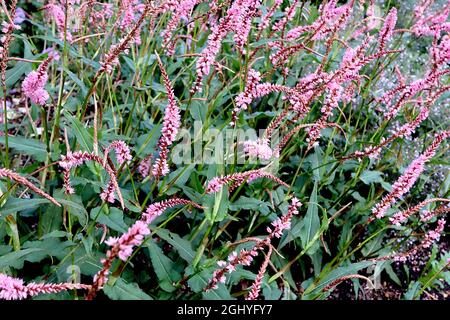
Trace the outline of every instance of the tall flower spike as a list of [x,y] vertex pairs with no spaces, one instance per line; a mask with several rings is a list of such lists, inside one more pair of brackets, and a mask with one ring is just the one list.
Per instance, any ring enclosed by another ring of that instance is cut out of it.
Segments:
[[29,98],[32,102],[38,105],[44,105],[49,98],[49,94],[44,88],[46,83],[48,79],[47,70],[49,64],[54,57],[50,56],[45,60],[41,64],[36,71],[32,71],[27,75],[22,84],[22,90],[25,96]]
[[191,205],[197,208],[202,208],[201,206],[192,201],[187,200],[178,198],[174,198],[154,203],[148,206],[146,210],[142,215],[142,221],[148,224],[152,223],[154,219],[161,215],[164,211],[175,206],[182,205]]
[[410,136],[423,121],[428,118],[429,112],[430,103],[426,106],[422,107],[418,116],[414,120],[403,125],[394,132],[390,137],[382,139],[379,145],[366,147],[364,151],[357,151],[343,158],[344,160],[354,158],[361,158],[367,156],[373,159],[377,157],[381,153],[382,149],[397,138],[406,137]]
[[44,7],[46,13],[49,19],[53,19],[55,22],[59,35],[60,40],[64,40],[65,37],[68,42],[72,42],[72,35],[68,29],[67,31],[66,24],[66,15],[65,10],[63,6],[55,3],[50,3]]
[[104,57],[100,63],[101,66],[94,77],[93,83],[96,83],[97,80],[103,72],[111,73],[116,65],[119,63],[118,57],[122,52],[126,52],[131,45],[132,41],[134,41],[139,35],[140,28],[148,14],[159,12],[162,8],[153,8],[150,4],[146,4],[142,13],[139,19],[137,20],[132,28],[124,38],[122,38],[120,42],[114,45],[112,45],[108,53]]
[[229,192],[233,191],[235,188],[246,181],[250,182],[256,179],[264,177],[272,180],[286,187],[290,187],[278,178],[271,174],[266,172],[261,169],[256,170],[252,170],[240,173],[236,173],[225,176],[219,177],[214,178],[209,181],[206,190],[206,194],[218,192],[224,185],[232,184],[229,188]]
[[54,204],[60,207],[61,205],[52,197],[37,187],[28,180],[27,179],[12,171],[8,169],[2,168],[0,168],[0,178],[7,178],[16,182],[32,190],[37,194],[47,199]]
[[142,176],[144,178],[148,177],[151,173],[152,165],[153,154],[150,154],[142,160],[139,165],[138,170],[139,172]]
[[92,286],[88,293],[86,300],[90,300],[94,299],[97,293],[106,283],[112,264],[117,257],[123,261],[126,261],[131,255],[135,246],[141,245],[146,235],[151,234],[148,225],[157,217],[169,208],[179,205],[192,205],[198,208],[202,207],[192,201],[176,198],[174,198],[151,204],[142,215],[141,219],[137,221],[119,238],[110,237],[106,242],[112,248],[106,252],[106,259],[102,259],[102,268],[94,277]]
[[248,70],[247,82],[244,91],[237,96],[236,101],[236,106],[232,112],[232,116],[231,125],[235,125],[237,119],[238,113],[242,110],[246,110],[253,99],[253,97],[257,95],[256,89],[256,85],[261,81],[261,76],[259,72],[252,69]]
[[160,151],[159,158],[155,162],[152,173],[155,177],[164,176],[169,173],[168,160],[168,148],[175,140],[181,125],[180,116],[180,110],[178,106],[170,80],[158,55],[157,57],[158,63],[160,68],[162,77],[168,94],[168,104],[166,107],[163,121],[162,134],[158,144]]
[[100,157],[92,153],[78,151],[73,153],[69,152],[65,157],[64,155],[59,163],[59,165],[65,170],[64,175],[64,187],[67,194],[73,193],[74,191],[70,184],[70,170],[81,165],[87,161],[92,161],[96,162],[102,166],[108,174],[110,176],[110,180],[107,186],[104,190],[101,195],[102,200],[105,200],[109,202],[114,202],[114,190],[117,194],[120,202],[123,209],[125,207],[123,198],[117,181],[115,169],[113,168]]
[[260,268],[256,277],[251,287],[250,292],[246,298],[246,300],[256,300],[259,296],[259,295],[261,288],[262,280],[266,272],[268,264],[269,264],[271,255],[273,250],[271,245],[270,244],[268,252],[264,261]]
[[387,16],[386,17],[384,24],[380,32],[380,35],[378,41],[379,47],[379,51],[384,51],[387,41],[392,37],[397,19],[397,11],[395,7],[393,7],[389,12]]
[[439,201],[444,202],[450,202],[450,199],[436,198],[432,198],[421,202],[418,204],[408,209],[398,212],[395,214],[389,219],[392,224],[399,225],[407,220],[410,216],[416,212],[417,212],[423,207],[431,203]]
[[403,195],[409,191],[423,171],[425,163],[429,161],[434,155],[441,142],[445,139],[450,136],[450,131],[445,131],[435,136],[437,137],[433,142],[426,150],[426,151],[413,161],[399,178],[392,186],[392,189],[390,193],[382,198],[381,202],[376,204],[372,211],[376,218],[382,218],[393,203]]
[[0,299],[9,300],[20,300],[39,295],[40,294],[44,294],[55,293],[63,291],[80,289],[84,289],[89,290],[92,286],[83,284],[65,283],[54,284],[36,283],[32,282],[26,285],[24,283],[22,279],[14,278],[10,276],[0,273]]
[[173,38],[173,34],[179,23],[183,19],[188,17],[190,13],[197,4],[202,2],[204,0],[185,0],[179,1],[167,1],[168,9],[172,11],[172,15],[162,35],[163,41],[162,45],[165,50],[167,55],[172,56],[175,50],[175,40],[171,38]]

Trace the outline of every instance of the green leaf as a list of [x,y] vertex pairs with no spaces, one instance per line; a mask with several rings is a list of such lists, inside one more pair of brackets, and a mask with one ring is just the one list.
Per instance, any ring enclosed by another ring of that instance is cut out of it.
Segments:
[[154,270],[158,278],[159,282],[158,282],[162,289],[168,292],[172,292],[177,289],[172,284],[177,281],[181,278],[180,274],[175,271],[175,263],[163,254],[162,250],[153,242],[151,241],[146,244],[146,245],[149,250],[150,256]]
[[72,241],[67,241],[63,242],[56,238],[50,238],[40,241],[28,241],[23,244],[23,249],[35,248],[40,250],[37,252],[31,253],[28,255],[26,260],[30,262],[39,262],[48,257],[55,257],[61,261],[68,253],[67,249],[73,245]]
[[[318,212],[317,193],[317,183],[315,183],[308,204],[308,208],[304,218],[302,224],[300,231],[300,237],[303,248],[305,248],[313,239],[316,234],[320,228],[320,220]],[[309,254],[313,254],[319,247],[317,242],[317,245],[312,246],[308,252]]]
[[315,285],[313,283],[305,292],[305,294],[313,292],[318,292],[324,288],[335,280],[348,275],[357,273],[360,270],[369,267],[375,263],[371,261],[361,261],[363,262],[353,263],[346,266],[339,267],[331,271],[325,278]]
[[69,121],[70,125],[69,127],[72,129],[77,141],[82,147],[85,151],[92,152],[93,144],[93,138],[79,120],[72,116],[67,112],[65,112],[65,116],[68,121]]
[[82,92],[83,96],[86,96],[88,92],[88,91],[83,81],[78,78],[76,74],[75,74],[66,68],[64,67],[64,72],[68,75],[70,79],[76,83],[80,88]]
[[379,171],[374,171],[366,170],[361,174],[360,179],[361,181],[368,185],[369,185],[372,183],[379,183],[383,182],[383,178],[382,177],[383,173]]
[[187,262],[192,263],[194,259],[196,254],[192,247],[192,245],[190,241],[183,239],[178,235],[170,232],[165,229],[160,229],[154,232],[161,238],[166,241],[173,246],[175,250],[177,250],[181,258]]
[[419,290],[421,285],[419,281],[410,283],[408,290],[405,294],[405,299],[408,300],[413,300],[416,295],[417,294]]
[[43,204],[51,203],[50,202],[50,200],[38,198],[26,199],[10,198],[2,208],[0,208],[0,212],[1,216],[4,216],[13,213],[20,212],[26,210],[34,210],[36,209]]
[[122,278],[118,278],[115,282],[113,286],[106,285],[103,289],[104,293],[112,300],[154,300],[150,296],[143,292],[136,283],[129,283],[125,282]]
[[20,80],[23,75],[28,73],[32,71],[31,64],[28,62],[18,61],[14,67],[6,71],[6,86],[10,88],[11,87],[17,82]]
[[86,226],[88,221],[88,214],[81,200],[81,198],[75,195],[70,196],[72,200],[61,199],[59,198],[55,198],[58,202],[65,206],[69,207],[69,213],[77,217],[79,222],[82,226]]
[[224,187],[218,192],[213,194],[209,194],[205,196],[205,202],[203,203],[205,215],[207,219],[211,221],[211,223],[218,222],[222,221],[227,215],[228,211],[228,206],[229,202],[228,197],[228,190]]
[[269,206],[269,204],[263,201],[254,198],[244,197],[246,196],[241,196],[237,201],[229,205],[229,209],[232,211],[237,211],[242,209],[245,210],[257,210],[262,213],[267,215],[270,211]]
[[[45,144],[38,140],[30,138],[25,138],[18,136],[8,136],[8,143],[9,147],[14,149],[21,153],[31,156],[35,159],[40,162],[45,161],[47,157],[47,153]],[[5,145],[5,138],[2,136],[0,136],[0,143]]]
[[126,232],[128,227],[125,223],[123,219],[123,211],[113,207],[108,209],[105,205],[101,207],[97,207],[91,210],[90,214],[90,218],[97,221],[97,222],[105,225],[114,230],[122,233]]
[[42,251],[42,249],[36,248],[27,248],[29,249],[25,249],[8,253],[0,257],[0,269],[10,267],[14,268],[19,269],[23,268],[23,262],[32,254],[37,252]]

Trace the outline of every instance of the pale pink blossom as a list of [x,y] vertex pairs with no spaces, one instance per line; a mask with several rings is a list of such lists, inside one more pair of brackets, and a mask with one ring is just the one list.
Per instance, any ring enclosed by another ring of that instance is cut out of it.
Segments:
[[269,144],[269,140],[267,139],[259,139],[255,141],[248,141],[244,142],[244,151],[247,155],[251,157],[255,157],[264,160],[268,160],[274,156],[273,151],[270,147]]
[[117,247],[119,250],[117,255],[121,260],[126,261],[131,255],[133,251],[133,247],[141,245],[145,236],[151,233],[146,222],[138,220],[131,226],[125,234],[118,238],[112,237],[105,241],[106,244],[112,247]]
[[273,175],[261,169],[251,170],[244,172],[231,174],[226,176],[216,177],[209,181],[206,189],[206,193],[215,193],[219,191],[225,185],[231,184],[228,189],[230,193],[238,186],[246,181],[249,182],[259,178],[267,178],[272,180],[288,188],[288,185]]
[[104,153],[105,157],[104,163],[106,163],[108,153],[112,150],[114,150],[116,155],[116,158],[120,166],[121,165],[131,160],[132,158],[129,147],[128,146],[125,142],[120,140],[116,140],[111,143],[108,147],[104,149]]
[[379,48],[380,51],[384,51],[387,41],[389,41],[393,34],[396,22],[397,22],[397,11],[395,7],[393,7],[389,12],[386,18],[383,26],[380,32],[378,40]]
[[59,162],[59,166],[64,169],[64,187],[68,195],[74,192],[74,190],[71,186],[70,179],[70,170],[83,164],[88,161],[93,161],[99,164],[103,167],[110,177],[110,180],[107,186],[101,194],[101,199],[110,202],[114,202],[115,197],[114,194],[114,190],[117,194],[122,207],[124,208],[124,202],[117,180],[115,169],[105,162],[101,157],[96,155],[93,153],[78,151],[76,152],[69,152],[66,156],[62,156],[62,160]]
[[442,218],[438,220],[438,224],[436,228],[433,230],[428,231],[422,244],[422,247],[427,248],[429,248],[433,243],[438,242],[443,231],[445,226],[446,220],[445,218]]
[[38,283],[32,282],[26,285],[22,279],[16,278],[0,273],[0,299],[7,300],[20,300],[35,296],[42,294],[57,293],[63,291],[79,289],[90,289],[91,286],[82,284],[65,283],[53,284]]
[[413,161],[406,169],[396,182],[392,185],[392,189],[390,193],[382,198],[381,202],[377,203],[372,210],[372,213],[378,218],[382,218],[386,212],[396,201],[398,199],[409,191],[423,171],[425,163],[429,161],[434,155],[441,142],[449,136],[450,136],[450,131],[445,131],[439,134],[438,134],[433,142],[426,150],[426,151]]
[[159,57],[158,62],[160,67],[161,73],[168,96],[168,105],[166,106],[161,133],[162,133],[161,137],[158,143],[158,146],[160,150],[159,158],[157,158],[154,164],[152,172],[154,176],[158,177],[167,175],[169,172],[169,167],[167,162],[168,158],[168,148],[175,140],[181,125],[181,121],[180,110],[174,94],[172,85]]
[[50,57],[45,60],[40,65],[37,70],[29,73],[24,80],[22,84],[22,90],[25,96],[29,98],[33,103],[40,105],[45,105],[46,101],[50,98],[49,94],[44,88],[46,84],[48,79],[47,70],[48,66],[52,59],[51,55]]

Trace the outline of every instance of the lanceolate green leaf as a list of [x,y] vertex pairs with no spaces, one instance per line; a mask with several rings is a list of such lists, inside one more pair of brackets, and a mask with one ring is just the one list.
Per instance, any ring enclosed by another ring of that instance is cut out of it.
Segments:
[[[317,193],[317,183],[315,182],[314,187],[309,200],[307,204],[308,208],[305,216],[302,221],[302,225],[300,233],[300,237],[302,245],[305,248],[314,238],[317,232],[320,228],[320,220],[318,212]],[[312,254],[319,248],[318,242],[317,245],[312,245],[308,252],[308,253]]]
[[181,278],[180,274],[175,271],[175,263],[166,256],[164,255],[162,251],[154,242],[151,241],[147,243],[147,248],[149,249],[152,265],[159,280],[159,284],[163,290],[169,292],[173,292],[176,288],[172,285]]
[[153,300],[152,298],[141,290],[137,284],[133,283],[128,283],[120,278],[115,281],[113,286],[108,286],[110,285],[105,286],[103,290],[106,295],[111,299],[116,300]]
[[[47,157],[47,153],[45,144],[38,140],[31,138],[26,138],[18,136],[8,136],[8,143],[9,147],[14,149],[19,152],[30,156],[39,161],[45,161]],[[5,144],[5,138],[2,136],[0,136],[0,144]]]
[[39,252],[44,250],[38,248],[30,248],[22,250],[21,250],[8,253],[0,257],[0,270],[4,268],[10,267],[15,268],[19,268],[19,269],[23,267],[23,263],[30,255],[30,258],[33,253]]
[[172,233],[167,230],[163,229],[158,229],[155,233],[174,247],[174,249],[178,251],[180,257],[189,263],[192,263],[195,257],[195,252],[192,247],[192,243],[189,241],[182,238],[178,234]]

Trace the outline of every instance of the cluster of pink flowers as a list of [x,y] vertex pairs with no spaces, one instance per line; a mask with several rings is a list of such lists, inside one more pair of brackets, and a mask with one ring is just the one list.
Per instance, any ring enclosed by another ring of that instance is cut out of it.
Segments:
[[445,205],[447,206],[441,206],[436,209],[432,211],[428,210],[425,210],[422,212],[420,217],[421,221],[426,222],[432,219],[432,218],[441,214],[450,212],[450,205]]
[[[378,101],[384,103],[386,106],[386,111],[384,115],[385,120],[389,120],[396,116],[399,111],[408,101],[410,99],[420,92],[430,89],[436,85],[439,78],[447,73],[447,71],[442,72],[431,72],[423,79],[419,79],[410,84],[406,85],[401,85],[385,93]],[[396,103],[394,103],[394,98],[398,93],[399,97]]]
[[104,164],[106,164],[107,157],[110,151],[114,149],[118,163],[121,165],[131,160],[132,158],[128,145],[124,142],[120,140],[116,140],[111,143],[108,147],[104,149],[104,156],[105,154]]
[[415,23],[411,29],[415,34],[417,36],[433,36],[438,37],[443,32],[450,32],[450,22],[447,22],[447,19],[450,12],[450,3],[442,10],[433,13],[426,16],[425,12],[433,1],[425,0],[420,5],[415,8]]
[[138,168],[138,171],[142,176],[144,178],[148,177],[151,173],[152,165],[153,154],[150,154],[141,161]]
[[443,66],[449,61],[450,61],[450,35],[447,34],[441,38],[439,45],[434,45],[431,49],[431,53],[430,53],[433,59],[433,61],[436,66],[436,67]]
[[49,56],[45,61],[41,63],[37,70],[29,73],[24,80],[22,84],[22,90],[25,96],[29,98],[33,103],[40,105],[44,105],[49,98],[49,94],[44,88],[46,84],[48,79],[47,70],[49,64],[53,58],[53,56]]
[[288,32],[285,39],[291,41],[300,37],[303,33],[312,31],[313,33],[311,40],[320,40],[325,38],[328,34],[332,34],[342,27],[346,22],[351,12],[354,2],[353,0],[342,6],[336,7],[338,0],[331,0],[320,6],[319,11],[320,15],[311,25],[295,27]]
[[14,278],[10,276],[0,273],[0,299],[7,300],[20,300],[39,295],[40,294],[44,294],[55,293],[63,291],[71,290],[84,289],[90,289],[90,285],[67,283],[52,284],[38,283],[32,282],[26,285],[22,279]]
[[113,68],[119,64],[119,60],[118,58],[121,53],[127,54],[132,42],[137,43],[140,38],[140,28],[148,14],[160,12],[162,8],[154,8],[149,4],[148,4],[141,8],[142,13],[138,20],[134,24],[130,30],[125,37],[120,40],[119,43],[112,45],[100,63],[101,66],[96,75],[93,82],[95,83],[99,76],[105,72],[110,73],[115,69]]
[[276,11],[281,5],[283,1],[281,0],[275,0],[274,3],[269,9],[266,14],[261,17],[260,23],[258,26],[258,30],[262,31],[262,30],[266,29],[269,25],[272,17]]
[[438,220],[438,224],[436,228],[436,229],[428,231],[422,244],[423,248],[428,248],[435,242],[439,241],[441,234],[443,231],[445,226],[446,220],[447,219],[442,218]]
[[382,198],[381,202],[377,203],[375,207],[372,209],[372,213],[378,218],[382,218],[393,203],[403,195],[409,191],[423,171],[425,163],[429,161],[435,154],[436,150],[442,141],[450,135],[450,131],[446,131],[437,135],[433,143],[426,149],[427,150],[411,163],[400,177],[392,186],[392,191],[387,195]]
[[272,28],[273,31],[283,31],[285,28],[288,22],[292,20],[294,18],[299,0],[294,0],[290,5],[285,8],[285,10],[283,18],[281,19],[276,23],[274,25]]
[[255,141],[248,141],[244,142],[244,151],[247,155],[251,157],[255,157],[263,160],[267,160],[271,159],[274,155],[274,151],[270,148],[268,139],[259,139]]
[[119,250],[117,255],[121,260],[126,261],[131,255],[133,251],[133,247],[141,245],[145,236],[151,233],[147,224],[144,222],[139,220],[134,223],[128,230],[128,231],[118,238],[112,237],[105,241],[106,244],[112,247],[118,247]]
[[197,208],[203,208],[194,202],[188,200],[177,198],[173,198],[163,201],[154,203],[148,206],[146,210],[142,215],[141,220],[147,224],[151,223],[166,210],[173,207],[180,205],[191,205]]
[[272,222],[273,230],[269,227],[267,229],[268,234],[264,239],[254,238],[243,239],[241,242],[248,240],[256,242],[256,245],[249,250],[241,249],[239,253],[233,252],[229,255],[227,261],[218,261],[217,265],[222,268],[214,271],[212,277],[204,290],[207,291],[213,289],[217,289],[219,283],[226,283],[226,273],[235,272],[237,265],[250,266],[256,256],[258,256],[260,251],[264,250],[265,247],[269,247],[269,251],[259,271],[254,283],[251,288],[250,293],[246,299],[253,300],[258,298],[263,276],[269,262],[272,251],[272,247],[271,242],[273,238],[280,238],[284,230],[290,229],[291,224],[291,220],[293,216],[298,214],[298,208],[302,205],[298,199],[293,197],[289,206],[287,214]]
[[206,190],[207,194],[211,193],[215,193],[219,191],[225,185],[231,184],[228,189],[230,193],[240,185],[246,181],[250,182],[256,179],[265,177],[274,181],[283,186],[288,187],[288,185],[278,178],[262,169],[258,169],[256,170],[252,170],[240,173],[236,173],[225,176],[219,177],[214,178],[209,181]]
[[168,1],[165,5],[168,10],[172,11],[172,15],[162,35],[163,41],[163,47],[165,50],[166,54],[170,56],[174,54],[176,41],[173,38],[173,34],[179,23],[183,19],[187,19],[195,6],[204,0],[171,0],[173,1]]
[[[392,224],[399,225],[404,222],[413,214],[418,211],[423,207],[431,203],[438,201],[445,201],[450,202],[450,200],[438,198],[433,198],[421,202],[418,204],[408,209],[398,212],[395,214],[389,219]],[[424,211],[421,216],[421,221],[426,221],[430,219],[435,214],[433,214],[429,211],[426,212]]]
[[238,113],[242,110],[247,110],[248,106],[252,101],[254,96],[257,96],[256,86],[258,85],[261,80],[261,76],[259,72],[254,70],[255,69],[250,69],[248,72],[246,85],[244,91],[237,96],[235,100],[236,102],[236,106],[233,111],[232,116],[232,120],[231,125],[235,125],[236,123]]
[[389,12],[385,20],[385,22],[380,32],[380,33],[378,41],[379,46],[379,50],[382,51],[384,50],[387,42],[392,37],[397,20],[397,11],[395,7],[389,11]]
[[155,177],[164,176],[169,173],[169,167],[167,162],[168,158],[168,148],[175,140],[181,125],[180,114],[180,110],[173,91],[172,85],[160,59],[158,57],[158,62],[160,67],[161,73],[168,95],[168,104],[165,110],[162,129],[162,135],[159,141],[158,146],[160,150],[159,158],[157,158],[154,164],[152,172]]
[[122,0],[120,3],[119,9],[119,13],[121,13],[122,17],[121,17],[119,26],[122,30],[126,30],[128,28],[132,27],[132,26],[136,19],[136,14],[139,9],[142,9],[140,2],[141,1],[135,0]]
[[55,3],[51,3],[43,7],[46,13],[49,18],[54,20],[59,34],[59,38],[62,40],[66,39],[70,43],[73,39],[71,32],[68,29],[69,26],[66,20],[65,8],[60,4]]
[[235,32],[234,39],[238,47],[242,50],[245,43],[246,43],[252,19],[257,14],[260,4],[260,0],[235,0],[227,11],[224,17],[219,20],[218,24],[212,27],[211,33],[208,37],[207,43],[196,63],[196,68],[197,78],[191,91],[193,93],[198,92],[202,92],[202,84],[204,77],[208,75],[213,64],[222,46],[222,42],[230,32]]
[[346,159],[355,158],[361,158],[367,156],[372,159],[374,159],[378,157],[384,147],[386,147],[389,143],[398,138],[411,136],[415,130],[424,120],[428,118],[429,112],[429,104],[420,109],[419,115],[412,121],[406,123],[396,130],[394,132],[390,137],[386,138],[382,137],[380,143],[375,146],[370,146],[365,148],[364,151],[357,151],[350,155],[346,157]]

